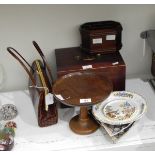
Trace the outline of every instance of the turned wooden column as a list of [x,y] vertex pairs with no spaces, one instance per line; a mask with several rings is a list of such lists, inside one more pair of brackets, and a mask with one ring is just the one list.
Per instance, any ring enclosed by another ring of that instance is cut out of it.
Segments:
[[80,108],[80,113],[79,118],[81,121],[85,121],[89,119],[88,116],[88,108],[85,106],[81,107]]

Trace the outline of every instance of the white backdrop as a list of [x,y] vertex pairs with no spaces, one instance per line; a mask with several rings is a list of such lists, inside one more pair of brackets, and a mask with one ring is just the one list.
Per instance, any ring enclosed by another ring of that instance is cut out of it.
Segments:
[[54,78],[56,74],[54,49],[58,48],[79,46],[81,41],[80,39],[79,26],[84,23],[92,21],[113,20],[118,21],[123,25],[122,39],[123,47],[120,51],[126,63],[127,67],[127,76],[146,74],[150,74],[151,53],[148,47],[144,58],[142,50],[143,46],[143,40],[139,36],[141,31],[149,29],[155,29],[155,5],[104,5],[106,4],[98,5],[69,5],[64,5],[0,5],[0,64],[2,64],[5,71],[5,79],[3,84],[4,86],[1,91],[15,90],[20,89],[26,89],[27,87],[28,78],[26,73],[21,67],[6,51],[6,47],[11,46],[15,48],[20,51],[23,56],[31,63],[34,59],[39,57],[34,48],[32,44],[32,40],[36,40],[39,44],[43,50],[52,68]]

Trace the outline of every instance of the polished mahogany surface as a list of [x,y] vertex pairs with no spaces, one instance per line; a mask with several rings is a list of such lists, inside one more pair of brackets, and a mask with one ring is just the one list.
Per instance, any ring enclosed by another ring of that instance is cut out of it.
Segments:
[[[109,80],[105,77],[98,75],[93,72],[87,70],[87,71],[80,72],[76,72],[68,74],[58,79],[55,83],[53,87],[53,93],[57,99],[61,100],[61,102],[67,105],[74,106],[83,106],[96,104],[102,101],[106,98],[107,98],[110,93],[112,90],[113,89],[111,81]],[[60,97],[61,94],[61,99]]]

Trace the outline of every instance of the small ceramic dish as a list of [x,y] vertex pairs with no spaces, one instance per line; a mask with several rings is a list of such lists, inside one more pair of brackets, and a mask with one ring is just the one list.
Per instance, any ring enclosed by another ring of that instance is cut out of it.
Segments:
[[15,105],[11,104],[6,104],[2,105],[2,107],[0,109],[0,120],[4,120],[5,121],[13,119],[17,116],[18,112],[18,111]]
[[10,135],[5,133],[2,131],[0,131],[0,151],[9,151],[13,148],[14,144],[14,140],[13,136]]
[[119,125],[128,124],[133,122],[136,121],[141,118],[146,111],[147,107],[147,105],[145,99],[139,95],[135,93],[124,91],[114,91],[116,92],[112,92],[108,98],[104,101],[98,104],[93,106],[92,111],[93,114],[96,119],[101,123],[105,123],[113,125]]

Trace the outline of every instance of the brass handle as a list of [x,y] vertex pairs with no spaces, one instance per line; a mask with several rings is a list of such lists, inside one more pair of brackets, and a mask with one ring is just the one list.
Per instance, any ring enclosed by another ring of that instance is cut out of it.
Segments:
[[97,59],[96,58],[96,56],[90,56],[82,57],[78,55],[79,56],[75,56],[75,59],[79,61],[79,60],[90,61]]
[[88,58],[83,58],[84,61],[88,61],[95,60],[97,58],[95,57],[86,57]]

